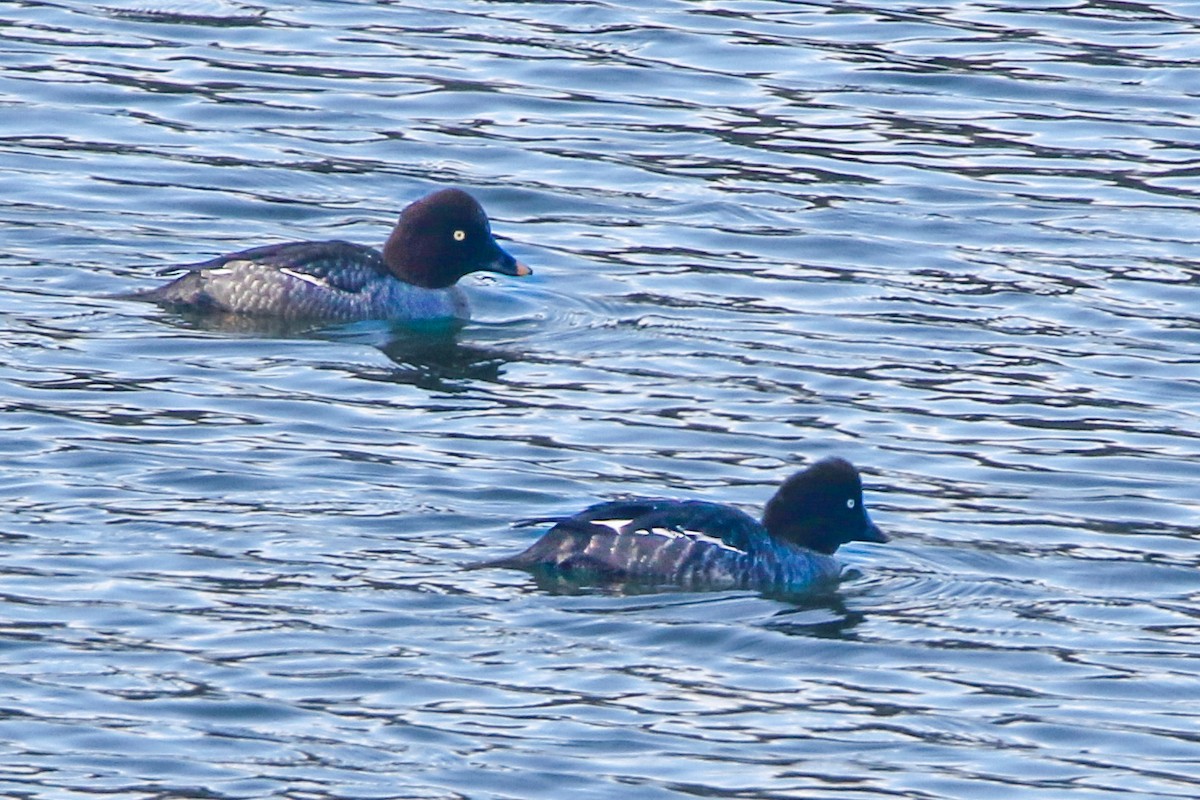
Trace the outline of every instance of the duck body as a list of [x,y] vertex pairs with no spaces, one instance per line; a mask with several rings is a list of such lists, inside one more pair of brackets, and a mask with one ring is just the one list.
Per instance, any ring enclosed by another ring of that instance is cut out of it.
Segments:
[[162,287],[143,293],[141,297],[175,309],[200,313],[219,312],[278,318],[286,321],[315,319],[338,322],[378,319],[421,320],[469,318],[469,308],[465,293],[457,285],[438,289],[424,288],[396,278],[386,267],[378,249],[342,241],[288,243],[252,248],[183,267],[189,271]]
[[825,459],[789,479],[768,503],[762,523],[732,506],[706,501],[657,498],[618,500],[595,504],[570,517],[533,520],[521,524],[553,523],[553,527],[523,553],[482,566],[518,568],[579,582],[630,582],[640,584],[664,584],[686,588],[746,588],[793,590],[838,580],[842,567],[832,555],[840,544],[850,541],[887,542],[887,538],[870,520],[862,505],[860,477],[852,465],[841,459]]
[[835,558],[786,542],[772,539],[760,522],[737,509],[712,502],[649,498],[596,504],[571,517],[537,522],[555,522],[552,528],[528,550],[498,565],[517,567],[584,581],[618,580],[639,583],[668,583],[687,588],[797,587],[833,580],[840,574],[841,567]]
[[502,249],[492,237],[489,221],[477,201],[461,190],[449,189],[436,192],[408,206],[402,213],[383,250],[343,241],[295,242],[246,249],[194,264],[171,267],[167,271],[185,269],[185,273],[163,286],[134,295],[176,310],[198,313],[225,313],[293,321],[310,320],[345,322],[373,319],[415,321],[468,319],[467,297],[456,281],[470,272],[489,271],[518,276],[532,272]]

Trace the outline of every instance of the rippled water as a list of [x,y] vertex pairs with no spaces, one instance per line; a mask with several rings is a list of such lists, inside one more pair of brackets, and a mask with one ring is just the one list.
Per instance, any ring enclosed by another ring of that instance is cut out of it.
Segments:
[[[1200,5],[1067,1],[865,6],[839,2],[447,3],[63,0],[0,4],[0,286],[3,522],[0,526],[0,791],[11,797],[408,798],[676,797],[1189,798],[1200,792],[1200,557],[1200,268],[1196,267],[1200,154]],[[837,452],[863,467],[872,514],[893,543],[843,548],[855,576],[832,594],[790,601],[750,593],[550,594],[519,571],[461,571],[462,564],[519,550],[538,534],[510,520],[569,511],[627,491],[721,499],[754,511],[798,465]],[[156,268],[258,243],[332,237],[379,245],[405,202],[446,183],[472,189],[533,278],[474,280],[475,321],[457,333],[362,326],[321,331],[219,330],[106,295],[154,285]]]

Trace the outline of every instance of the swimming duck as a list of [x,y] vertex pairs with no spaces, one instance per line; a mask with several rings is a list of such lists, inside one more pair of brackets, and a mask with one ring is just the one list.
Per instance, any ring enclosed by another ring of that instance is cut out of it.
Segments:
[[459,189],[442,189],[406,206],[381,252],[373,248],[343,241],[297,242],[261,246],[220,256],[200,263],[170,267],[162,273],[186,268],[187,272],[166,285],[133,295],[180,311],[217,312],[291,320],[345,322],[373,319],[415,321],[468,318],[467,296],[455,282],[471,272],[486,271],[515,276],[529,275],[532,271],[501,248],[492,236],[489,219],[474,197]]
[[630,499],[599,503],[569,517],[528,520],[520,524],[553,523],[553,527],[523,553],[478,566],[518,568],[570,580],[669,584],[692,588],[794,589],[837,579],[842,569],[833,555],[840,545],[853,541],[883,543],[889,540],[871,520],[863,503],[861,478],[856,468],[843,458],[829,457],[788,478],[766,505],[761,523],[734,507],[706,501],[662,499]]

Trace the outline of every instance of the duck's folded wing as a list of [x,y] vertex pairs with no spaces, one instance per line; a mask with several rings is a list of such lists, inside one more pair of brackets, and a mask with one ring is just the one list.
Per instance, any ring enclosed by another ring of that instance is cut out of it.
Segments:
[[213,275],[240,269],[266,268],[293,278],[350,292],[359,291],[367,282],[389,272],[378,251],[372,248],[343,241],[297,242],[261,246],[224,255],[202,262],[165,268],[158,274],[166,274],[182,269],[188,272],[206,272]]
[[538,518],[519,521],[518,526],[527,526],[548,523],[578,531],[608,530],[628,534],[642,533],[659,530],[693,534],[701,538],[714,539],[737,549],[749,548],[757,538],[767,536],[761,524],[740,510],[721,504],[704,501],[683,501],[659,498],[636,498],[604,502],[591,506],[572,516]]
[[555,523],[553,527],[525,552],[489,565],[554,570],[558,572],[610,577],[675,580],[707,570],[715,564],[746,555],[744,545],[761,532],[761,526],[747,515],[733,508],[707,502],[645,499],[614,501],[595,505],[571,517],[539,521]]
[[703,501],[685,501],[658,505],[635,517],[625,527],[625,531],[673,531],[695,537],[699,540],[708,540],[733,549],[744,551],[751,547],[755,539],[766,535],[760,523],[740,510],[725,505]]
[[609,526],[569,518],[558,523],[525,551],[514,556],[478,565],[485,567],[504,567],[548,571],[568,577],[587,579],[638,578],[657,577],[669,580],[679,572],[695,549],[693,540],[676,533],[665,536],[649,532],[642,534],[620,533]]

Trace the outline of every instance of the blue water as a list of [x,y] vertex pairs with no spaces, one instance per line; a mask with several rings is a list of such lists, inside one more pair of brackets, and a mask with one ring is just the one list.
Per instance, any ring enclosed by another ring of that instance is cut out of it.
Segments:
[[[0,795],[29,798],[879,798],[1193,798],[1200,790],[1200,302],[1200,3],[1064,2],[858,5],[838,2],[448,3],[63,0],[0,4],[0,549]],[[520,571],[462,571],[461,564],[518,551],[540,532],[509,521],[573,510],[627,492],[726,500],[755,513],[789,472],[832,453],[861,466],[871,513],[893,542],[842,548],[853,576],[832,594],[783,600],[749,592],[552,594]],[[266,242],[337,237],[379,246],[405,203],[444,184],[467,187],[484,203],[504,244],[535,276],[468,279],[476,319],[460,331],[402,330],[371,324],[324,330],[220,329],[109,295],[157,285],[157,268]]]

